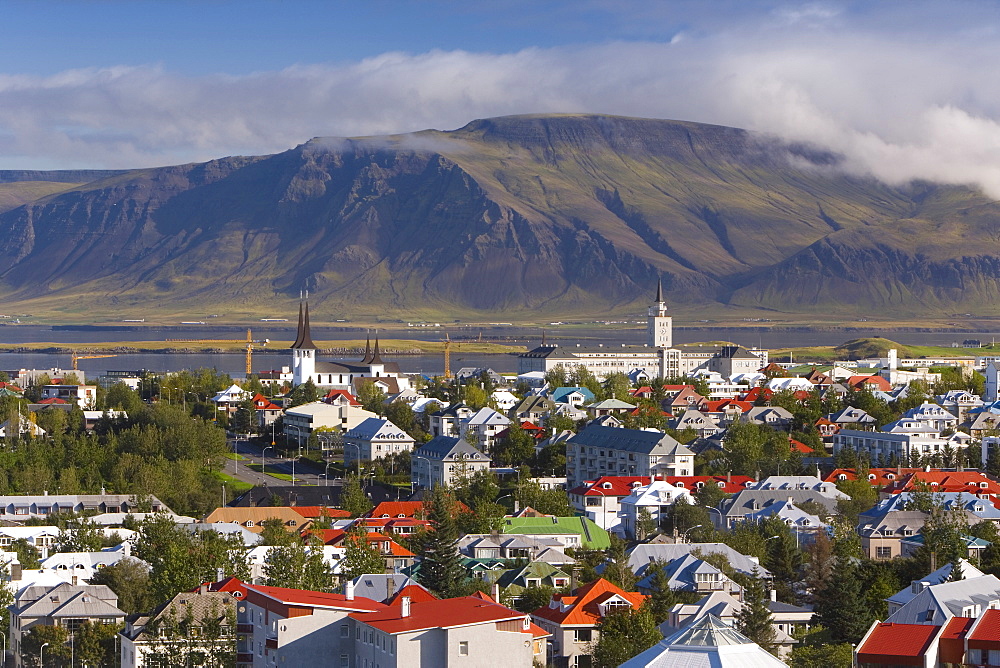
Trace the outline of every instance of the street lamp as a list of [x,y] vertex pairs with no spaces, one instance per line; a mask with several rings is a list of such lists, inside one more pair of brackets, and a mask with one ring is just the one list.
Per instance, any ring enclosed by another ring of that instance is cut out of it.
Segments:
[[[428,466],[429,470],[431,465],[431,464],[429,459],[423,456],[411,454],[411,496],[415,491],[414,487],[413,472],[413,466],[412,461],[418,459],[422,459],[428,462]],[[430,469],[428,474],[428,478],[430,481]],[[417,484],[419,484],[419,473],[417,479]]]
[[328,472],[329,466],[333,463],[329,461],[326,465],[324,472],[325,484],[327,487],[328,485]]
[[711,512],[715,512],[719,514],[719,524],[717,528],[722,528],[724,524],[724,516],[720,510],[716,508],[712,507],[706,507],[706,510],[711,513]]
[[274,449],[274,445],[270,446],[266,446],[262,451],[261,460],[261,478],[262,484],[264,481],[264,475],[265,460],[266,450],[270,449]]
[[[361,446],[356,443],[346,442],[342,443],[346,449],[347,446],[355,447],[357,450],[357,474],[360,479]],[[344,457],[345,471],[347,466],[346,453],[345,449]]]
[[300,455],[296,455],[298,456],[292,457],[292,478],[291,482],[293,487],[295,484],[295,464]]
[[50,644],[46,642],[41,645],[40,650],[40,667],[44,668],[44,648]]
[[688,542],[687,537],[688,533],[693,530],[699,528],[700,528],[704,525],[699,524],[692,527],[683,532],[682,537],[682,543],[686,543]]

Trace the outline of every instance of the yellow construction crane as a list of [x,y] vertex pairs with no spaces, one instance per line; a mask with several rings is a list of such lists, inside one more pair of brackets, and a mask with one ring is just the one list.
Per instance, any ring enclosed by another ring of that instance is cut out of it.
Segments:
[[246,343],[246,373],[248,377],[252,372],[252,355],[255,344],[259,344],[261,348],[265,348],[270,339],[254,340],[250,329],[247,329],[246,339],[166,339],[167,342],[209,343]]
[[451,379],[450,360],[450,351],[451,343],[449,334],[446,331],[446,338],[444,348],[444,379]]
[[79,355],[73,352],[71,357],[72,361],[72,369],[77,372],[78,368],[78,360],[83,359],[91,359],[106,358],[117,357],[117,354],[106,354],[84,355]]

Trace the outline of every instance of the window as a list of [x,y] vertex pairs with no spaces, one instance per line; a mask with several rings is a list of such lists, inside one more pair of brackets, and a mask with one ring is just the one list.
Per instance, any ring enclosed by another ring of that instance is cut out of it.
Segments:
[[587,643],[591,642],[592,638],[592,629],[575,629],[574,634],[574,642],[579,643]]
[[469,656],[469,645],[468,641],[459,641],[459,656]]
[[892,551],[891,547],[876,547],[876,559],[890,559],[892,556]]
[[349,628],[347,624],[342,624],[340,627],[340,636],[343,638],[349,637]]

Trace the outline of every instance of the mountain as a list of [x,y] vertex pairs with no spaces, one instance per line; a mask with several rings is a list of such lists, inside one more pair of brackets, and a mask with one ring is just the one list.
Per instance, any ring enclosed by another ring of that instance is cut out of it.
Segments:
[[[1000,271],[1000,206],[972,189],[921,183],[896,188],[844,172],[835,154],[727,127],[684,122],[591,115],[536,115],[477,120],[460,129],[356,139],[317,138],[277,155],[225,158],[205,163],[101,174],[59,192],[43,192],[0,214],[2,309],[15,305],[74,318],[94,314],[226,312],[267,315],[308,289],[319,318],[379,316],[407,318],[501,314],[508,319],[637,312],[649,303],[657,278],[662,278],[669,302],[692,312],[730,311],[841,314],[996,313]],[[46,179],[27,176],[20,182],[38,184]]]

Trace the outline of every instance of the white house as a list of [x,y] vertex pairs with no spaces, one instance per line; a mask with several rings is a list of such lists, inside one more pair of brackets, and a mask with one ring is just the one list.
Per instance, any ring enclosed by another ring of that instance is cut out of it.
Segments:
[[344,465],[348,468],[358,459],[369,461],[412,450],[415,442],[412,437],[387,419],[374,417],[365,420],[344,435]]
[[627,496],[620,500],[621,527],[625,535],[631,537],[637,537],[637,524],[642,509],[647,511],[658,526],[662,519],[666,519],[672,507],[682,496],[688,504],[695,505],[690,490],[684,487],[678,487],[664,481],[655,481],[649,484],[636,488]]

